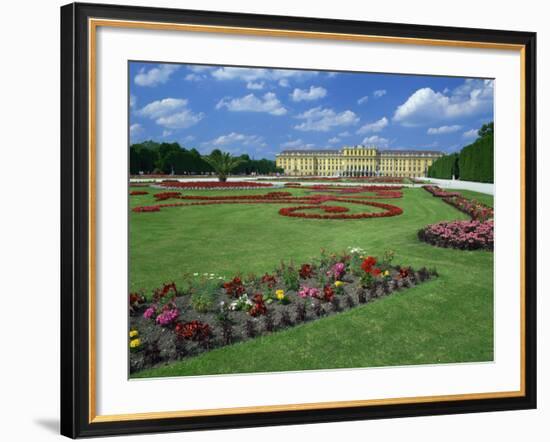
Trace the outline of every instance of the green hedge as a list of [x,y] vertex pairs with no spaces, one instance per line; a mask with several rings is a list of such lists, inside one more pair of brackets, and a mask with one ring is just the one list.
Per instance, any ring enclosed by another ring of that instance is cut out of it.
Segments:
[[428,177],[446,179],[450,179],[454,176],[462,180],[467,181],[485,182],[492,183],[494,179],[493,163],[494,155],[494,143],[493,122],[488,124],[484,124],[478,132],[479,137],[471,144],[462,148],[461,152],[443,156],[434,162],[428,171]]
[[455,154],[446,155],[440,158],[433,163],[430,167],[428,171],[428,177],[447,179],[452,179],[453,175],[457,178],[461,177],[460,176],[458,165],[458,160],[459,156],[456,152]]
[[459,157],[459,167],[461,171],[461,179],[467,181],[487,182],[492,183],[494,179],[493,162],[494,155],[493,142],[493,134],[482,138],[478,138],[474,143],[463,148]]

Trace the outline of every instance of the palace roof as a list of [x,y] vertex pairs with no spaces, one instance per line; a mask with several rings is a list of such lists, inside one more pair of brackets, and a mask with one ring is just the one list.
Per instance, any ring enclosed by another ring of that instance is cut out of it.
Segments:
[[[434,156],[441,156],[445,153],[440,151],[426,150],[420,150],[410,149],[406,150],[398,149],[391,149],[379,150],[375,148],[380,155],[395,155],[399,156],[401,155],[406,156],[411,155]],[[329,154],[338,155],[342,153],[342,149],[318,149],[314,150],[304,149],[295,149],[291,150],[285,150],[281,151],[278,155],[291,154]]]

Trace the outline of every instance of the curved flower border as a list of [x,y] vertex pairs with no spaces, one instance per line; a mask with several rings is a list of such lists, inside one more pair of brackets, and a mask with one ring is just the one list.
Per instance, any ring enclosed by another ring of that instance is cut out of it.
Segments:
[[471,221],[458,220],[454,221],[444,221],[437,223],[428,225],[418,231],[417,235],[420,240],[438,247],[453,248],[461,250],[477,250],[479,249],[493,251],[494,247],[494,221],[493,223],[494,212],[493,208],[485,205],[475,200],[470,200],[464,197],[460,193],[454,192],[448,192],[436,186],[429,186],[421,186],[434,196],[440,198],[446,203],[454,207],[464,213],[470,216]]
[[[278,213],[283,216],[314,219],[337,219],[344,220],[374,218],[402,215],[403,210],[397,206],[367,200],[377,196],[359,196],[347,197],[313,194],[315,195],[293,197],[289,192],[272,192],[262,195],[238,195],[216,196],[182,195],[178,192],[164,192],[155,194],[156,201],[163,201],[169,199],[189,200],[194,202],[168,203],[146,206],[139,206],[131,209],[135,212],[158,212],[163,208],[223,204],[299,204],[299,206],[280,209]],[[366,212],[351,214],[343,213],[349,211],[347,207],[332,205],[322,205],[326,202],[337,202],[369,206],[384,209],[384,212]],[[307,214],[299,211],[317,209],[324,211],[328,214]],[[362,187],[361,192],[372,192],[374,188],[379,186]],[[401,192],[391,192],[395,194],[389,198],[397,198],[402,196]],[[379,191],[378,197],[382,199],[385,189]],[[360,193],[355,189],[353,193]]]

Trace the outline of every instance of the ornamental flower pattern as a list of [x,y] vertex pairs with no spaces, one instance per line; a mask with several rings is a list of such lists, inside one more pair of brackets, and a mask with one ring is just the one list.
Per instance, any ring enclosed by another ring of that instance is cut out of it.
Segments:
[[159,184],[160,187],[172,189],[205,189],[209,190],[238,189],[250,189],[268,187],[272,187],[272,183],[265,183],[246,181],[218,182],[206,181],[202,182],[200,181],[182,182],[175,180],[165,180]]
[[[365,186],[335,190],[328,186],[313,186],[306,189],[332,193],[348,194],[352,196],[324,195],[320,194],[295,196],[288,192],[272,192],[256,195],[219,195],[215,196],[195,195],[182,195],[178,192],[163,192],[155,194],[156,201],[161,204],[134,207],[132,211],[136,213],[157,212],[165,208],[215,205],[220,204],[297,204],[297,206],[281,208],[278,212],[281,216],[300,218],[331,220],[353,220],[397,216],[403,213],[402,208],[389,204],[370,200],[378,198],[401,198],[402,194],[399,189],[388,186]],[[350,207],[333,204],[324,204],[328,202],[339,203],[371,207],[370,209],[362,212],[350,213]],[[186,202],[176,202],[160,203],[167,200],[181,200]],[[359,195],[363,193],[371,193],[368,195]],[[310,213],[313,209],[318,213]],[[230,184],[228,183],[212,183],[216,184]]]

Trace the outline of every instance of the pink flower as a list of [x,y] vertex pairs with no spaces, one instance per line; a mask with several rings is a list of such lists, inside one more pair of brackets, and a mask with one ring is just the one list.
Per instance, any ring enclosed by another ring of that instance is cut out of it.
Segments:
[[319,297],[320,292],[319,289],[313,287],[305,286],[307,285],[302,285],[298,294],[301,298],[305,298],[310,297],[315,298]]
[[179,310],[176,308],[172,308],[174,309],[169,309],[164,311],[160,314],[158,315],[156,319],[156,323],[162,326],[164,326],[168,325],[177,319],[179,315]]
[[155,308],[151,306],[152,307],[147,308],[143,314],[143,317],[147,319],[151,319],[154,315],[156,310]]
[[340,262],[339,262],[335,264],[334,264],[331,269],[327,272],[327,275],[332,277],[336,280],[340,280],[340,279],[345,273],[345,264]]

